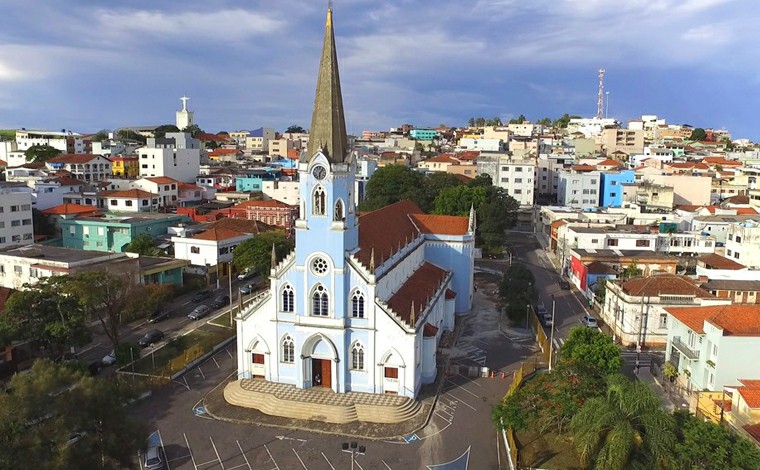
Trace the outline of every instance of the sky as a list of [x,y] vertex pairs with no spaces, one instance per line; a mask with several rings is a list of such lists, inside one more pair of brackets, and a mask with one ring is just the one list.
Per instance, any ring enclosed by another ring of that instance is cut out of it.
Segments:
[[[760,110],[760,10],[753,0],[334,0],[333,13],[348,133],[386,129],[408,123],[419,127],[466,124],[470,117],[499,117],[504,121],[522,114],[532,120],[569,113],[589,117],[596,115],[599,68],[604,68],[608,116],[625,122],[645,114],[655,114],[671,123],[730,130],[734,138],[760,139],[757,120]],[[180,97],[187,94],[197,125],[209,132],[271,127],[281,131],[293,124],[309,128],[328,2],[311,0],[108,0],[12,0],[4,2],[0,44],[0,128],[68,129],[84,133],[127,126],[173,124]]]

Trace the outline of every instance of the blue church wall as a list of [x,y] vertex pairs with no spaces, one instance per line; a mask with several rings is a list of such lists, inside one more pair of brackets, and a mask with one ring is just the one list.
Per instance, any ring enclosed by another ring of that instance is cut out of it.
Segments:
[[465,237],[441,237],[435,238],[428,236],[425,245],[425,258],[440,267],[453,272],[451,287],[457,294],[455,301],[455,312],[460,313],[469,311],[471,307],[471,295],[473,287],[473,281],[471,276],[466,275],[472,272],[473,257],[471,257],[472,243],[469,236]]

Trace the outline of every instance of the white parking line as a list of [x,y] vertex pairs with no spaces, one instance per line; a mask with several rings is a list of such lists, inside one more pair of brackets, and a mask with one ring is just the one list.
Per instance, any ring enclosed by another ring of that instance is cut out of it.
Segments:
[[476,408],[472,407],[472,406],[465,402],[461,399],[453,395],[449,392],[446,392],[446,394],[474,411],[477,411]]
[[303,461],[294,448],[292,448],[293,451],[296,456],[301,464],[303,466],[304,470],[308,470],[306,466]]
[[187,434],[183,433],[183,436],[185,440],[187,447],[189,453],[191,458],[192,463],[195,469],[196,470],[198,469],[198,467],[195,462],[193,454],[186,435]]
[[275,470],[280,470],[278,465],[273,457],[265,443],[263,446],[267,452],[271,460],[274,464],[275,466]]
[[[158,435],[160,444],[165,457],[166,456],[166,452],[162,437],[160,431],[161,430],[157,430]],[[166,466],[167,466],[167,470],[171,470],[171,465],[170,467],[169,463],[167,459]]]
[[388,470],[392,470],[390,466],[383,460],[381,460],[382,462]]
[[224,470],[224,466],[219,455],[212,438],[210,436],[209,439],[216,455],[220,466],[222,467],[222,470]]
[[252,468],[244,452],[243,451],[241,446],[238,440],[236,440],[237,445],[249,469],[250,470],[252,470]]
[[327,457],[324,453],[325,452],[321,452],[322,455],[327,462],[330,467],[332,470],[336,470],[334,466],[331,463]]

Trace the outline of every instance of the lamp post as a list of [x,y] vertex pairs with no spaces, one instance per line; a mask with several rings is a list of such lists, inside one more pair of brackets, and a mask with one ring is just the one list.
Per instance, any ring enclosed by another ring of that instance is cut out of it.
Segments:
[[356,455],[364,455],[366,452],[366,447],[362,445],[360,447],[356,441],[349,442],[342,442],[342,452],[351,453],[351,470],[354,470],[355,458]]
[[549,370],[552,370],[553,355],[554,347],[553,339],[554,333],[555,313],[556,307],[556,303],[554,295],[552,293],[552,322],[550,332],[549,356]]

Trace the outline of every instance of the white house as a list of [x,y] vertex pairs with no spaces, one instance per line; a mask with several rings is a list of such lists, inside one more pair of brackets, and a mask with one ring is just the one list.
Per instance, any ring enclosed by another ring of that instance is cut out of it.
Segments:
[[298,205],[300,202],[300,185],[298,181],[282,181],[277,180],[273,181],[262,181],[262,192],[266,199],[272,199],[291,205]]
[[138,189],[131,189],[127,190],[114,190],[104,191],[97,193],[97,198],[102,200],[104,204],[97,207],[106,207],[109,211],[122,212],[135,212],[156,210],[160,207],[159,198],[157,194],[152,193]]
[[594,208],[599,206],[600,198],[600,183],[601,175],[599,171],[579,172],[581,171],[560,171],[558,176],[557,201],[559,205],[580,208]]
[[742,222],[728,226],[725,256],[730,258],[750,268],[760,268],[760,222],[757,220],[746,220]]
[[493,185],[503,189],[524,207],[528,206],[532,207],[534,200],[534,182],[535,164],[533,160],[514,160],[507,155],[481,155],[477,161],[477,167],[478,175],[482,175],[487,174],[491,176]]
[[239,243],[253,237],[253,235],[230,229],[214,228],[189,237],[172,237],[171,240],[174,245],[175,258],[189,260],[191,265],[199,267],[216,266],[221,263],[226,263],[232,261],[232,251]]
[[86,182],[94,182],[103,180],[109,178],[113,175],[112,168],[112,163],[106,158],[100,155],[84,154],[67,154],[54,157],[46,162],[47,169],[58,171],[63,170],[69,172],[73,177]]
[[140,177],[168,177],[185,182],[194,182],[200,167],[200,144],[198,140],[192,138],[189,134],[181,132],[177,133],[167,133],[165,138],[149,138],[146,146],[140,148],[136,151],[139,157]]

